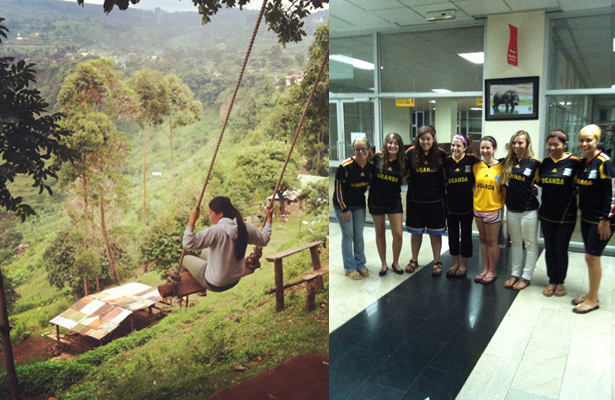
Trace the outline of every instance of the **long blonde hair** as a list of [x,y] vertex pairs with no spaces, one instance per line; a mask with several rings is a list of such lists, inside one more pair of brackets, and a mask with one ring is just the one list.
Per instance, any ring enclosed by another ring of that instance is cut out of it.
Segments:
[[509,182],[513,166],[517,163],[517,159],[513,150],[513,143],[516,138],[520,136],[524,136],[526,140],[526,147],[523,158],[532,157],[534,155],[531,144],[531,139],[528,132],[523,130],[519,130],[512,136],[509,142],[508,147],[508,153],[505,159],[503,167],[502,180],[502,184],[505,185]]
[[405,174],[405,157],[403,140],[399,134],[395,132],[387,134],[383,142],[382,151],[382,159],[380,169],[380,173],[385,173],[389,166],[389,160],[390,156],[388,152],[387,146],[388,140],[394,139],[397,141],[399,149],[397,155],[397,159],[396,159],[401,175]]

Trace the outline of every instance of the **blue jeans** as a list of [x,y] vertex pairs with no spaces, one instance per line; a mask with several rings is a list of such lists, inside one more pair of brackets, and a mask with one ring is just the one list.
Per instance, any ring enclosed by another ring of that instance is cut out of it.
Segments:
[[335,213],[342,232],[342,253],[344,268],[347,272],[353,272],[357,270],[366,270],[366,257],[365,259],[363,232],[365,224],[365,219],[366,213],[365,209],[349,209],[351,218],[349,222],[345,222],[342,217],[342,209],[334,208]]

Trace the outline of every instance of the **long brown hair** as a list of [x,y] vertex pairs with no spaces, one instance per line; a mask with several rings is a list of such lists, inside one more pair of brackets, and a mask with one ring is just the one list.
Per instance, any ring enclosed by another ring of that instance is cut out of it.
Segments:
[[382,149],[382,159],[380,167],[380,172],[385,173],[389,166],[390,155],[387,148],[387,144],[389,140],[394,139],[396,140],[399,148],[396,161],[400,172],[404,175],[405,165],[405,161],[404,146],[403,141],[400,135],[395,132],[390,132],[385,138],[383,142]]
[[[423,125],[417,129],[417,135],[414,142],[414,149],[413,168],[417,169],[423,166],[426,160],[430,168],[435,168],[443,162],[439,156],[438,158],[438,145],[436,139],[436,131],[434,127],[430,125]],[[420,144],[420,137],[426,134],[431,134],[433,140],[433,144],[426,156]]]
[[248,242],[248,235],[246,226],[240,213],[232,204],[231,201],[228,197],[219,196],[213,198],[209,203],[209,208],[216,213],[222,212],[222,218],[236,219],[238,230],[238,237],[234,244],[234,254],[236,259],[240,260],[244,258]]
[[513,143],[516,138],[520,136],[524,136],[526,140],[526,147],[524,155],[524,158],[533,157],[533,152],[531,144],[531,139],[528,132],[523,130],[518,130],[511,138],[508,147],[508,153],[505,159],[504,164],[502,170],[502,184],[505,185],[510,181],[511,172],[513,167],[517,162],[516,156],[513,150]]

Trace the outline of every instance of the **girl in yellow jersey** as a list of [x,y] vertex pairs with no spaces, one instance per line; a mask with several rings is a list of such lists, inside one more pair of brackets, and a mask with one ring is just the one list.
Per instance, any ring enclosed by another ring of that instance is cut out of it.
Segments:
[[481,253],[483,261],[483,272],[474,278],[475,282],[489,285],[497,279],[495,271],[499,256],[499,248],[497,240],[502,221],[505,196],[505,188],[501,185],[502,169],[502,163],[494,158],[494,154],[497,147],[497,141],[492,136],[484,136],[480,143],[480,153],[483,160],[473,166],[473,170],[475,178],[474,205],[474,212],[477,227],[479,231],[481,246]]

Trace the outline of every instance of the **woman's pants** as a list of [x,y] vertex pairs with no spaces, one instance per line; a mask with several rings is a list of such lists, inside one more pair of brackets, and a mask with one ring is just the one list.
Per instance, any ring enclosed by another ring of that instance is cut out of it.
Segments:
[[564,284],[567,273],[569,259],[568,258],[568,249],[570,240],[575,228],[576,223],[558,223],[542,220],[540,222],[543,234],[545,247],[545,257],[547,272],[550,284]]
[[344,268],[346,272],[353,272],[357,270],[362,270],[366,269],[366,260],[364,250],[364,243],[363,232],[365,224],[365,209],[350,209],[350,222],[344,222],[341,209],[334,208],[335,213],[342,232],[342,255]]
[[[470,213],[461,215],[453,214],[446,214],[448,229],[448,235],[449,251],[452,256],[456,256],[460,255],[464,258],[471,258],[473,246],[472,241],[472,224],[474,215],[471,211]],[[460,236],[460,231],[461,233],[461,239]]]
[[207,249],[204,249],[199,257],[188,255],[184,256],[181,268],[179,273],[187,271],[190,272],[194,279],[205,289],[215,292],[222,292],[230,289],[237,285],[239,281],[223,286],[216,286],[207,282],[204,275],[208,264],[207,259]]
[[[531,280],[538,256],[537,236],[538,216],[537,210],[518,213],[509,211],[507,213],[507,221],[508,231],[511,241],[512,275],[526,279]],[[523,254],[523,243],[525,243],[526,253],[526,258],[525,267],[522,268]]]

